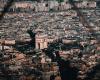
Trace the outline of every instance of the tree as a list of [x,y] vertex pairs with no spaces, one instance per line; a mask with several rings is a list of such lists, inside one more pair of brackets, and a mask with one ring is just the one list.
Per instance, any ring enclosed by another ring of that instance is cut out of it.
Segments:
[[57,0],[59,3],[64,2],[64,0]]

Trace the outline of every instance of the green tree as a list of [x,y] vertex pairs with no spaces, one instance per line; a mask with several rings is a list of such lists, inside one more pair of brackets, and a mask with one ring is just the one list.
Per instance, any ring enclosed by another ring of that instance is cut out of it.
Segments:
[[64,2],[64,0],[57,0],[59,3]]

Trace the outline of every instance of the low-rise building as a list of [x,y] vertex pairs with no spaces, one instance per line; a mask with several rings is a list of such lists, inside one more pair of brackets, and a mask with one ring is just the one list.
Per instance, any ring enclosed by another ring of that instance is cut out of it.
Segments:
[[48,44],[47,37],[47,35],[36,35],[35,40],[36,49],[42,49],[47,48]]

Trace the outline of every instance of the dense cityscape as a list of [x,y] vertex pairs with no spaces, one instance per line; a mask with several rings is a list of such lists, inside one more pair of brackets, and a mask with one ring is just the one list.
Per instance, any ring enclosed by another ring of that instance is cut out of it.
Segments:
[[0,0],[0,80],[100,80],[100,28],[100,1],[98,0]]

